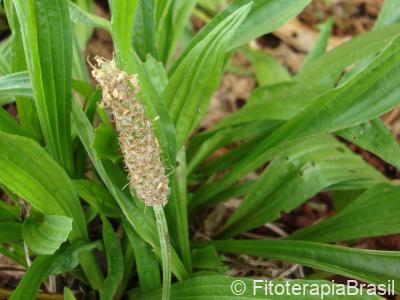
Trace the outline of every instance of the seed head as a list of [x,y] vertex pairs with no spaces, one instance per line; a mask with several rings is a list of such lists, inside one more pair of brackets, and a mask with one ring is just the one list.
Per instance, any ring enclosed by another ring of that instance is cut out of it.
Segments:
[[147,205],[166,205],[169,191],[168,178],[165,173],[165,169],[161,157],[161,150],[158,142],[152,130],[152,123],[145,115],[145,110],[137,96],[140,91],[139,83],[136,75],[130,75],[118,69],[114,61],[108,61],[103,58],[96,57],[97,66],[92,71],[92,75],[99,83],[103,91],[102,106],[111,108],[113,114],[119,141],[124,157],[124,161],[129,173],[130,185],[135,191],[137,196]]

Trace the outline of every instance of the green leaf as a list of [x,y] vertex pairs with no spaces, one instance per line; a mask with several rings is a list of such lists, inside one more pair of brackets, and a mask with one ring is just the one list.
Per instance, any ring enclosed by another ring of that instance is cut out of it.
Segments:
[[238,9],[233,13],[225,18],[196,45],[186,56],[179,65],[170,80],[163,94],[163,99],[168,107],[172,119],[176,126],[178,150],[182,146],[191,132],[198,124],[208,107],[209,101],[219,82],[224,62],[226,46],[234,33],[243,21],[250,9],[249,4]]
[[141,289],[146,290],[153,290],[161,287],[160,274],[160,270],[159,265],[154,254],[148,245],[141,239],[127,222],[123,220],[123,225],[127,236],[132,247],[134,251],[135,259],[139,282]]
[[21,212],[21,206],[17,206],[9,204],[8,203],[4,201],[0,201],[0,221],[13,221],[20,220]]
[[37,111],[45,140],[47,144],[49,153],[66,169],[68,173],[72,173],[72,154],[70,121],[71,99],[71,76],[72,54],[72,35],[67,2],[63,0],[31,0],[27,1],[21,0],[13,0],[21,27],[26,60],[32,84]]
[[[339,288],[339,285],[326,281],[321,280],[317,281],[307,280],[291,280],[287,282],[273,279],[272,283],[276,283],[292,285],[303,285],[305,288],[305,294],[300,296],[294,294],[290,295],[286,294],[282,295],[265,295],[266,289],[257,289],[254,295],[254,280],[249,278],[230,277],[214,275],[212,276],[201,276],[195,277],[180,283],[173,284],[171,291],[171,299],[178,300],[183,300],[187,299],[196,300],[213,299],[211,300],[246,299],[265,299],[273,300],[277,299],[296,300],[306,300],[321,299],[321,295],[317,295],[311,291],[313,286],[320,288],[324,285],[334,286]],[[146,292],[140,291],[135,291],[130,295],[130,299],[135,299],[148,300],[159,299],[161,294],[161,290],[155,290]],[[343,296],[335,295],[324,295],[324,299],[331,300],[347,299],[356,300],[376,300],[383,299],[378,296],[367,296],[365,291],[362,295],[353,296],[347,295]],[[240,288],[244,286],[246,287],[242,294],[235,295],[232,290],[234,281],[238,283],[238,292],[240,292]],[[260,285],[261,287],[265,283],[264,281]]]
[[70,18],[72,22],[83,25],[100,28],[105,30],[109,32],[111,32],[111,24],[108,20],[90,13],[84,10],[77,5],[71,1],[68,1]]
[[344,85],[318,97],[299,114],[280,127],[265,140],[254,147],[224,178],[201,188],[196,194],[198,201],[204,201],[228,187],[243,176],[260,166],[273,157],[273,155],[286,146],[302,139],[324,133],[333,132],[360,124],[374,119],[399,104],[400,85],[394,78],[400,77],[400,38],[397,37],[361,72]]
[[116,299],[120,299],[125,294],[132,277],[137,273],[134,251],[129,242],[125,239],[123,247],[124,261],[124,274],[123,278],[116,295]]
[[357,190],[341,190],[333,191],[332,195],[333,199],[333,204],[335,212],[337,213],[341,212],[344,208],[356,199],[359,195],[365,191],[363,190],[355,189]]
[[223,263],[216,250],[213,246],[209,246],[199,249],[193,249],[192,256],[193,263],[193,267],[197,269],[207,270],[213,270],[220,271],[218,270],[224,269],[224,267]]
[[156,24],[157,28],[165,24],[163,22],[166,17],[167,16],[171,6],[174,1],[175,0],[158,0],[156,3],[155,10],[155,14]]
[[70,271],[78,265],[78,256],[95,248],[98,244],[94,243],[88,243],[76,242],[68,248],[58,250],[56,253],[50,256],[44,255],[37,256],[10,297],[10,300],[32,300],[36,299],[35,295],[43,280],[48,276]]
[[172,194],[171,200],[172,200],[167,208],[174,208],[174,213],[173,217],[168,218],[169,222],[169,230],[174,233],[170,235],[176,238],[175,239],[179,253],[186,268],[190,272],[192,268],[190,252],[190,236],[187,206],[188,202],[188,191],[186,161],[186,153],[184,148],[182,148],[177,155],[177,165],[175,170]]
[[384,50],[361,72],[346,84],[328,93],[322,95],[313,101],[306,109],[275,132],[269,140],[270,145],[278,141],[289,140],[294,138],[298,139],[326,132],[332,132],[359,124],[373,119],[393,108],[399,104],[398,95],[400,92],[400,85],[397,80],[392,80],[400,74],[400,61],[399,57],[400,47],[400,37],[398,37],[390,42]]
[[203,39],[212,31],[216,28],[221,21],[241,7],[247,4],[252,3],[251,9],[247,17],[234,35],[228,45],[226,50],[231,50],[252,40],[262,35],[269,33],[273,31],[298,14],[311,0],[299,0],[295,1],[289,0],[238,0],[235,1],[210,21],[191,41],[173,67],[171,72],[175,73],[177,68],[186,57],[197,45]]
[[12,300],[34,300],[36,295],[36,291],[38,290],[41,283],[45,279],[47,270],[51,265],[56,258],[55,256],[39,256],[35,258],[35,259],[14,291],[9,299]]
[[255,90],[247,102],[246,106],[223,120],[217,127],[221,127],[256,120],[272,119],[275,120],[289,120],[302,111],[306,106],[310,104],[315,97],[325,92],[327,88],[332,88],[338,79],[341,73],[345,67],[355,63],[360,60],[368,57],[383,49],[387,44],[399,31],[400,25],[392,25],[376,31],[367,33],[353,39],[337,47],[331,51],[323,55],[315,63],[311,64],[309,68],[302,70],[302,74],[298,75],[295,82],[260,88]]
[[[11,41],[12,43],[12,52],[9,58],[11,62],[11,72],[21,72],[27,70],[26,60],[21,58],[25,57],[23,44],[21,27],[13,4],[10,0],[6,0],[5,6],[8,22],[12,31]],[[39,119],[36,109],[35,104],[31,99],[33,96],[33,92],[29,91],[32,96],[26,97],[16,96],[15,98],[18,114],[18,118],[22,128],[31,136],[41,139],[42,136]],[[27,76],[27,83],[30,87],[31,83],[28,73]]]
[[95,148],[97,155],[97,159],[107,158],[108,159],[115,163],[119,161],[123,158],[121,153],[119,144],[118,139],[115,132],[113,128],[110,124],[106,124],[102,123],[95,130],[95,137],[93,147]]
[[118,61],[123,70],[127,71],[132,74],[133,59],[132,42],[132,28],[135,17],[137,4],[137,0],[126,1],[124,0],[113,0],[112,11],[111,25],[112,29],[112,35],[113,41],[117,56]]
[[76,299],[73,293],[68,287],[64,287],[63,292],[64,296],[64,300],[76,300]]
[[[251,10],[245,21],[235,34],[229,46],[229,50],[244,44],[262,35],[264,35],[273,31],[281,26],[289,20],[299,14],[308,3],[312,2],[309,0],[299,0],[295,1],[287,0],[255,0]],[[239,7],[245,3],[251,2],[247,0],[240,0],[235,2],[226,9],[228,12],[233,10],[237,7]]]
[[390,24],[394,24],[399,22],[400,20],[400,7],[398,6],[398,2],[395,0],[385,0],[380,12],[377,20],[374,25],[374,29],[382,28],[383,27]]
[[[272,87],[276,92],[269,87],[256,90],[252,95],[248,105],[229,117],[224,119],[219,125],[220,129],[219,134],[223,134],[224,131],[238,131],[231,126],[230,129],[224,129],[225,126],[232,125],[239,123],[241,124],[240,128],[244,129],[246,125],[261,119],[282,120],[289,120],[300,113],[320,93],[318,89],[314,91],[310,91],[305,87],[301,88],[301,83],[292,85],[284,86],[277,85]],[[384,160],[398,167],[398,154],[400,150],[397,142],[380,119],[376,119],[335,133],[340,136],[361,147],[375,154]]]
[[[63,168],[55,162],[53,158],[42,148],[35,142],[28,138],[6,134],[0,132],[0,178],[0,183],[5,186],[14,193],[31,204],[31,206],[44,214],[55,215],[61,215],[73,218],[72,231],[69,237],[71,241],[78,240],[87,240],[88,237],[85,218],[77,196],[70,179]],[[93,288],[97,288],[102,280],[93,256],[83,256],[81,261],[83,269],[88,276],[90,268],[90,277],[88,278]]]
[[101,295],[100,299],[105,300],[112,300],[114,296],[117,292],[117,288],[122,280],[124,271],[124,262],[120,242],[118,238],[111,225],[105,217],[102,217],[103,228],[102,233],[103,238],[104,242],[107,259],[107,276],[104,281],[101,291]]
[[[239,126],[235,126],[224,128],[220,130],[210,131],[204,132],[194,136],[190,141],[188,152],[191,157],[188,167],[188,173],[191,174],[206,159],[216,150],[224,146],[237,142],[244,142],[256,139],[261,139],[265,138],[279,126],[282,123],[278,121],[257,121],[253,122],[248,122]],[[208,163],[201,171],[209,169],[212,164],[218,163],[219,158],[222,163],[227,163],[229,158],[223,155],[223,156]],[[235,149],[226,154],[230,155]]]
[[81,198],[87,202],[96,209],[96,211],[108,217],[112,217],[116,218],[121,216],[121,210],[117,205],[114,199],[107,189],[100,184],[94,181],[86,180],[74,180],[73,184],[77,193]]
[[25,242],[29,248],[38,254],[50,255],[59,249],[60,245],[66,241],[72,229],[72,224],[73,220],[69,217],[53,215],[44,215],[43,220],[37,220],[34,218],[28,218],[24,220],[22,231],[23,237]]
[[[96,8],[93,1],[85,0],[74,0],[74,4],[75,2],[79,11],[74,11],[73,7],[69,7],[70,17],[73,23],[73,31],[74,47],[73,60],[74,64],[73,69],[73,75],[75,74],[77,78],[89,81],[88,73],[87,72],[86,61],[84,55],[84,50],[89,40],[93,34],[95,28],[90,23],[96,23],[99,28],[104,27],[107,27],[103,29],[110,31],[111,23],[103,18],[96,17]],[[75,17],[77,22],[74,22],[74,17]]]
[[384,122],[378,118],[369,122],[337,132],[336,134],[357,145],[373,153],[400,170],[400,146]]
[[326,92],[326,88],[322,86],[310,86],[302,82],[291,81],[293,82],[285,82],[258,88],[253,91],[244,107],[223,119],[216,127],[217,129],[229,126],[237,125],[248,122],[267,120],[281,121],[290,119],[297,115],[303,110],[319,95]]
[[299,264],[314,268],[376,284],[385,284],[390,280],[394,280],[395,286],[395,291],[399,293],[400,273],[400,252],[388,251],[363,250],[312,242],[296,241],[262,240],[219,240],[204,244],[213,244],[218,251],[226,253],[246,254],[271,259],[276,259]]
[[395,24],[361,35],[337,47],[323,55],[312,64],[308,65],[307,68],[303,68],[301,73],[296,76],[297,80],[302,81],[310,85],[316,85],[327,84],[331,86],[336,83],[340,75],[344,68],[380,51],[387,46],[390,41],[398,35],[400,24]]
[[[385,0],[384,4],[381,9],[378,18],[375,23],[372,29],[372,32],[376,31],[383,28],[388,25],[392,25],[397,23],[400,19],[400,10],[396,2],[392,0]],[[350,72],[348,72],[341,78],[341,82],[344,82],[356,74],[358,74],[374,57],[378,52],[373,53],[365,58],[352,68]]]
[[0,131],[3,132],[15,135],[27,135],[27,133],[23,130],[21,128],[14,118],[4,109],[0,106]]
[[7,74],[11,72],[10,58],[11,54],[11,40],[12,39],[9,38],[2,40],[0,44],[0,76],[6,75]]
[[142,61],[145,61],[147,54],[151,54],[154,57],[158,57],[158,52],[156,46],[156,38],[155,17],[154,0],[138,0],[137,9],[135,18],[135,22],[133,28],[133,46],[138,55]]
[[14,73],[10,74],[0,77],[0,94],[2,97],[11,96],[16,96],[33,97],[32,86],[29,78],[28,73],[23,71],[23,72]]
[[369,186],[375,183],[382,182],[386,180],[380,173],[358,156],[354,154],[342,144],[329,136],[321,136],[308,140],[302,141],[282,152],[273,160],[248,193],[243,201],[224,225],[221,231],[224,238],[233,236],[237,234],[278,219],[282,211],[289,212],[319,192],[342,183],[350,184],[360,188]]
[[20,265],[24,267],[26,267],[26,261],[24,256],[22,255],[17,254],[11,251],[6,248],[2,247],[0,247],[0,254],[6,257],[7,257]]
[[[165,69],[162,63],[157,61],[153,56],[147,55],[145,63],[142,64],[143,68],[143,71],[146,75],[147,80],[149,80],[149,84],[153,92],[151,93],[157,95],[158,98],[161,99],[163,91],[168,83],[168,77]],[[160,99],[160,106],[162,103]]]
[[20,240],[22,237],[22,224],[18,222],[14,222],[4,221],[0,223],[0,244],[7,243],[14,241]]
[[173,0],[171,4],[167,14],[162,23],[160,23],[158,27],[157,38],[160,51],[160,59],[167,65],[170,57],[173,54],[178,42],[181,37],[185,27],[187,24],[190,16],[193,9],[196,4],[197,0]]
[[288,238],[290,239],[303,240],[307,240],[319,242],[330,242],[351,240],[368,237],[400,233],[400,222],[399,214],[400,206],[398,200],[400,196],[400,188],[389,184],[380,184],[372,187],[362,194],[348,205],[336,215],[320,221],[314,225],[297,231]]
[[268,54],[262,50],[253,49],[249,48],[244,48],[242,50],[246,57],[250,62],[251,66],[254,70],[257,81],[260,86],[269,85],[291,80],[291,76],[287,70],[278,61]]
[[[97,250],[101,249],[101,245],[98,241],[92,242],[88,242],[76,241],[68,247],[64,249],[59,250],[54,254],[50,257],[56,257],[56,259],[54,260],[46,271],[46,276],[56,275],[68,272],[76,268],[81,260],[81,257],[86,254],[87,255],[92,253],[89,252],[97,248]],[[97,274],[92,273],[91,276],[97,276]]]
[[55,215],[61,215],[69,217],[74,220],[71,235],[72,239],[82,238],[87,239],[86,225],[80,204],[71,182],[64,170],[35,142],[28,138],[10,135],[5,133],[0,133],[0,164],[2,172],[0,172],[0,182],[13,192],[23,199],[27,201],[36,209],[44,214]]
[[333,17],[330,17],[322,26],[317,40],[315,45],[312,50],[308,54],[302,66],[302,68],[303,68],[307,69],[308,65],[309,65],[313,64],[315,60],[316,60],[324,54],[326,50],[330,36],[334,21]]

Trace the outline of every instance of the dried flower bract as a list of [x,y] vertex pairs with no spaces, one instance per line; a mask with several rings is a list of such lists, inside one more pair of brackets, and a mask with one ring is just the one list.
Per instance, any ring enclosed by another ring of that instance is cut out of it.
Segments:
[[147,205],[153,206],[166,204],[169,191],[168,182],[163,163],[161,159],[161,152],[159,144],[152,130],[151,122],[145,115],[144,108],[138,99],[137,95],[140,91],[140,87],[136,75],[130,75],[118,69],[114,61],[108,61],[100,57],[96,57],[97,67],[94,68],[92,72],[93,77],[98,81],[103,91],[103,97],[102,104],[106,107],[110,107],[113,113],[117,131],[119,136],[119,141],[129,173],[131,187],[135,190],[137,196]]

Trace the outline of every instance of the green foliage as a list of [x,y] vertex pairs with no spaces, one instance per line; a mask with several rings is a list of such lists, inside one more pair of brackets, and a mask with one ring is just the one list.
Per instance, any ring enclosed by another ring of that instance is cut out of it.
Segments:
[[51,255],[59,248],[61,244],[67,240],[68,236],[72,229],[72,219],[64,216],[49,215],[45,215],[42,221],[38,221],[34,217],[25,219],[23,224],[22,231],[24,241],[30,249],[39,254]]
[[[295,241],[241,240],[219,240],[212,243],[219,251],[231,253],[242,253],[250,255],[284,260],[347,276],[370,282],[379,283],[385,283],[389,280],[394,280],[395,283],[400,281],[399,265],[399,252],[394,252],[367,250],[355,249],[312,242]],[[397,293],[400,288],[396,288]]]
[[[330,188],[334,189],[341,188],[341,184],[346,183],[346,188],[365,188],[377,183],[385,181],[384,177],[377,171],[344,147],[338,141],[331,137],[320,137],[300,142],[279,154],[271,163],[246,195],[242,203],[224,225],[222,229],[222,236],[231,236],[273,221],[277,219],[282,211],[289,212],[317,193]],[[270,199],[266,204],[265,199]]]
[[120,243],[118,237],[111,227],[111,225],[106,218],[102,218],[103,225],[103,229],[102,233],[104,241],[107,258],[107,266],[108,264],[107,276],[104,281],[102,289],[101,299],[108,300],[112,300],[122,279],[123,275],[124,268],[123,263],[123,257]]
[[398,187],[387,184],[380,184],[371,187],[354,200],[335,216],[326,219],[312,226],[303,229],[296,232],[290,236],[291,239],[316,241],[321,242],[329,242],[350,240],[374,236],[380,236],[397,233],[398,229],[398,214],[399,210],[397,201],[400,191]]
[[109,21],[105,19],[92,14],[86,11],[81,8],[76,4],[73,2],[69,2],[69,11],[70,17],[72,22],[83,25],[93,27],[98,27],[110,32],[111,30],[111,25]]
[[10,299],[15,300],[25,300],[36,299],[35,295],[41,283],[46,277],[70,271],[77,267],[78,263],[78,256],[84,253],[92,250],[98,246],[94,243],[88,243],[76,242],[66,248],[61,249],[51,256],[47,255],[43,255],[37,256],[21,281],[18,286],[11,295]]
[[223,19],[201,40],[196,44],[177,67],[167,86],[163,95],[163,99],[169,109],[171,117],[175,124],[177,132],[177,140],[178,148],[180,148],[190,133],[198,124],[208,105],[212,94],[217,86],[221,74],[224,61],[226,48],[236,30],[244,20],[251,7],[250,5],[246,5],[237,10]]
[[[234,1],[180,0],[109,0],[111,20],[96,16],[92,0],[3,0],[12,36],[0,42],[0,104],[16,106],[16,117],[0,106],[0,184],[8,201],[0,202],[0,252],[28,270],[9,299],[32,299],[50,276],[66,275],[75,279],[81,290],[89,291],[95,299],[168,299],[232,299],[231,278],[222,276],[230,267],[228,261],[242,254],[307,266],[311,277],[321,279],[319,270],[377,284],[395,279],[396,292],[400,292],[400,252],[358,249],[351,247],[355,239],[400,233],[399,183],[387,177],[347,147],[349,142],[374,154],[394,168],[400,168],[400,146],[380,117],[400,105],[400,9],[396,1],[386,0],[373,30],[352,39],[328,52],[326,50],[334,19],[329,19],[321,27],[319,36],[298,74],[292,74],[274,58],[247,43],[269,33],[300,13],[311,0],[238,0]],[[140,89],[137,95],[159,145],[170,188],[168,203],[165,207],[146,208],[130,188],[118,140],[118,133],[107,111],[98,105],[102,92],[92,84],[83,51],[95,27],[107,31],[112,37],[117,65],[122,71],[137,75]],[[244,106],[206,131],[197,130],[223,75],[230,70],[230,59],[238,52],[244,54],[250,66],[245,75],[255,77],[258,84]],[[238,235],[279,219],[281,212],[291,212],[317,194],[326,191],[333,192],[335,214],[277,240],[237,239]],[[232,198],[241,198],[240,204],[222,216],[218,206],[213,212],[213,220],[204,220],[202,211]],[[288,296],[280,297],[252,296],[249,290],[237,299],[293,299]],[[193,30],[190,21],[192,14],[206,23],[198,33]],[[381,299],[376,296],[326,296],[326,299]],[[63,287],[65,299],[76,299],[71,286]],[[333,283],[303,279],[289,283]],[[204,221],[205,232],[198,232],[198,223]],[[309,291],[302,299],[315,299]],[[105,260],[96,260],[93,249]],[[250,287],[251,278],[240,278]],[[207,241],[197,241],[205,233]],[[347,247],[335,245],[338,241]]]
[[62,0],[21,1],[13,1],[19,21],[22,34],[22,39],[25,52],[26,62],[31,79],[35,102],[41,126],[47,145],[49,153],[66,169],[68,173],[72,173],[73,168],[72,159],[70,114],[71,108],[71,89],[72,41],[72,35],[67,2]]
[[0,79],[0,93],[4,100],[8,96],[23,96],[32,97],[32,88],[30,80],[26,72],[22,72],[18,73],[14,73],[3,76]]
[[5,221],[4,222],[0,222],[1,226],[0,231],[1,229],[1,233],[0,242],[3,243],[8,243],[22,238],[22,227],[21,223],[17,222],[13,222]]
[[[286,295],[264,295],[262,290],[257,291],[256,295],[253,294],[253,283],[251,279],[245,278],[237,278],[247,286],[247,288],[242,295],[238,295],[232,296],[231,285],[236,278],[232,278],[223,276],[213,276],[198,276],[184,282],[173,284],[171,296],[172,294],[173,299],[181,300],[189,298],[195,300],[209,299],[222,300],[235,298],[236,299],[268,299],[272,300],[279,299],[287,299],[291,300],[300,299],[308,299],[310,300],[317,299],[321,296],[314,296],[310,287],[307,288],[304,296]],[[157,290],[149,292],[144,292],[132,293],[130,299],[136,299],[138,298],[146,300],[157,299],[160,294],[160,290]],[[302,284],[306,283],[313,284],[333,284],[327,281],[294,280],[289,282],[289,284]],[[368,296],[364,294],[363,296],[352,296],[351,299],[360,300],[377,300],[382,298],[375,296]],[[339,299],[344,299],[340,296],[326,295],[324,299],[334,300]],[[279,283],[279,279],[273,282]]]

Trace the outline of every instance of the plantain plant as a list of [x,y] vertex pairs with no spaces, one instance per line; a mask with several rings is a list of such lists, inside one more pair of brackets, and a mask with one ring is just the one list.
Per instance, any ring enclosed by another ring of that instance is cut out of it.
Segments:
[[[312,0],[217,0],[109,0],[111,20],[94,15],[94,2],[88,0],[2,0],[12,35],[0,42],[0,104],[16,105],[16,118],[0,107],[0,184],[8,200],[0,202],[0,253],[21,266],[26,272],[14,291],[0,289],[0,296],[12,299],[45,299],[49,291],[55,299],[73,299],[78,287],[82,287],[88,299],[232,299],[231,278],[226,277],[228,254],[247,255],[307,266],[311,274],[292,282],[321,284],[335,274],[374,284],[383,284],[393,279],[396,292],[400,292],[400,252],[351,248],[356,239],[400,233],[400,188],[397,182],[386,177],[347,147],[348,141],[372,153],[396,168],[400,168],[400,147],[379,116],[400,105],[400,6],[397,0],[386,0],[373,29],[326,52],[332,20],[326,22],[313,49],[308,55],[300,71],[294,75],[264,53],[248,46],[251,41],[276,29],[301,12]],[[222,120],[212,128],[202,132],[197,129],[224,74],[231,67],[230,58],[238,52],[244,54],[250,62],[258,84],[243,107]],[[281,211],[290,212],[321,191],[334,191],[335,215],[282,238],[258,239],[244,238],[244,233],[279,219]],[[191,220],[206,208],[215,207],[232,198],[243,199],[232,213],[206,238],[194,238],[190,228]],[[85,58],[84,49],[95,27],[111,34],[115,51],[112,61],[97,57]],[[192,37],[189,19],[192,14],[204,21],[204,27]],[[279,296],[254,295],[250,288],[237,299],[275,299]],[[347,296],[326,296],[330,299],[381,299],[377,296]],[[215,158],[214,153],[227,145],[230,150]],[[60,281],[66,274],[73,286]],[[309,292],[304,299],[318,299]],[[249,285],[250,278],[240,278]],[[297,298],[286,294],[285,299]]]

